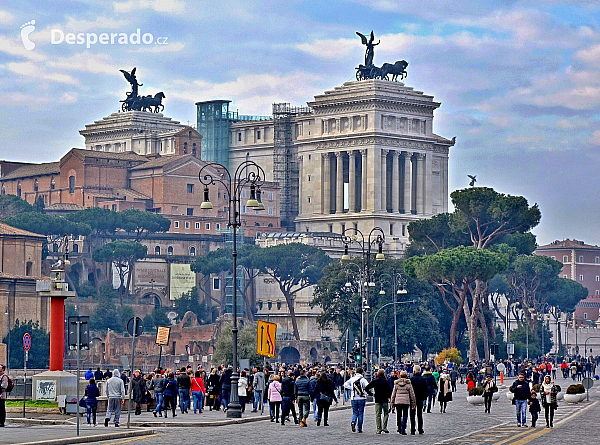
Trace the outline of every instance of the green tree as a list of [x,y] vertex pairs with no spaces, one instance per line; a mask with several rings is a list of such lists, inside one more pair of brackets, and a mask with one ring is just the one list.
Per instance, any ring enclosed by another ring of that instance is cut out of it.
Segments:
[[316,247],[298,243],[289,243],[261,249],[254,254],[254,266],[271,276],[275,280],[286,300],[291,319],[295,338],[299,341],[300,339],[293,301],[296,294],[306,288],[317,284],[323,275],[323,270],[331,261],[324,251]]
[[[560,319],[561,312],[574,312],[577,303],[588,296],[588,289],[576,281],[560,277],[556,279],[556,286],[547,295],[547,302],[553,309],[550,314],[556,322]],[[557,336],[558,344],[558,350],[561,352],[563,347],[562,342],[561,323],[557,323],[558,328]]]
[[95,286],[91,283],[89,281],[85,281],[79,285],[79,287],[77,291],[78,296],[82,298],[95,297],[97,296],[97,292]]
[[17,318],[13,327],[10,332],[10,344],[8,341],[8,334],[2,341],[8,345],[10,352],[9,356],[10,360],[10,368],[15,369],[24,368],[24,358],[22,342],[25,333],[29,333],[31,337],[32,342],[28,360],[28,367],[32,369],[43,369],[49,367],[49,334],[40,327],[38,322],[29,321],[25,322],[20,322]]
[[[252,323],[247,323],[238,331],[238,359],[250,359],[250,366],[260,365],[263,361],[262,357],[256,353],[257,347],[257,325]],[[226,323],[221,327],[221,331],[215,344],[215,351],[213,355],[213,362],[217,363],[232,364],[233,360],[233,336],[231,331],[232,327],[232,323]]]
[[209,323],[213,320],[211,314],[205,303],[200,301],[199,295],[197,287],[193,287],[191,291],[183,294],[180,298],[174,300],[174,309],[177,314],[177,321],[180,322],[184,316],[186,312],[191,311],[196,315],[199,323],[204,324]]
[[452,231],[450,224],[452,215],[448,213],[444,213],[433,216],[431,219],[423,219],[414,221],[409,224],[409,245],[404,257],[428,255],[438,252],[444,249],[470,244],[470,240],[468,236],[461,231]]
[[36,210],[26,201],[14,195],[4,194],[6,195],[0,195],[0,220],[4,220],[22,213],[32,212]]
[[166,218],[160,214],[132,209],[121,211],[121,220],[119,227],[127,232],[135,234],[135,241],[139,242],[148,234],[160,232],[166,232],[169,230],[171,222]]
[[[483,329],[487,329],[483,309],[481,305],[481,296],[485,290],[481,288],[481,283],[491,280],[497,274],[506,269],[508,262],[505,255],[472,247],[459,246],[454,248],[442,250],[435,254],[422,257],[413,257],[406,260],[405,267],[407,274],[420,280],[427,280],[441,292],[445,306],[454,314],[450,334],[450,347],[455,347],[456,332],[459,320],[463,311],[469,330],[469,360],[478,360],[477,341],[477,328],[480,323]],[[453,303],[449,298],[455,299]]]
[[101,298],[90,318],[90,330],[97,331],[105,331],[108,329],[118,332],[122,332],[126,329],[121,323],[121,318],[117,307],[114,303],[114,301],[107,298]]
[[[94,251],[92,256],[95,262],[100,262],[111,263],[118,269],[120,281],[120,303],[123,304],[123,296],[128,294],[131,277],[131,272],[136,261],[140,260],[146,257],[147,253],[147,247],[137,242],[132,242],[114,241],[105,244],[100,248]],[[124,282],[127,275],[127,283]]]

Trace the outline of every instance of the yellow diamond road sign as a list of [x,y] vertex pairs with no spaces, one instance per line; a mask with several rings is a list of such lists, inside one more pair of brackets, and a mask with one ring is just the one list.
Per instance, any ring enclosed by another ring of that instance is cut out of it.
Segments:
[[275,323],[271,323],[262,321],[258,321],[257,332],[257,353],[264,356],[273,357],[275,356],[275,346],[276,330],[277,326]]

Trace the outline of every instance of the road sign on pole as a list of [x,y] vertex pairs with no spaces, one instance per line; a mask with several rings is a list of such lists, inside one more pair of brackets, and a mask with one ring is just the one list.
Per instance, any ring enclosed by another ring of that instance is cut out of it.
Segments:
[[276,338],[276,334],[277,324],[263,321],[258,321],[257,330],[257,353],[264,356],[271,357],[271,358],[275,356]]
[[23,348],[25,351],[29,351],[31,347],[32,342],[31,341],[31,337],[29,333],[25,333],[23,337]]

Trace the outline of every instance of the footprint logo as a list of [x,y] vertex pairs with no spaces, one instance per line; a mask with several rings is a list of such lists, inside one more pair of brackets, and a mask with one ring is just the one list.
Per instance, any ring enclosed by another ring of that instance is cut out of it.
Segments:
[[26,23],[21,26],[21,32],[20,32],[24,47],[28,50],[33,50],[35,47],[35,43],[30,40],[29,36],[35,29],[35,20],[31,20],[31,21]]

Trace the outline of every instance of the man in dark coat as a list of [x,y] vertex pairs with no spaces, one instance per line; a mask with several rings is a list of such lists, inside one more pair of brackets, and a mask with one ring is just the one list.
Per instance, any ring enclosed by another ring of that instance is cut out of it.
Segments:
[[423,423],[423,409],[425,401],[428,399],[430,393],[430,389],[426,380],[421,374],[421,369],[419,365],[415,365],[413,369],[413,375],[410,380],[415,394],[417,410],[410,410],[411,434],[415,435],[415,411],[416,411],[417,423],[419,434],[424,434]]
[[[434,398],[435,392],[437,385],[434,377],[429,366],[427,366],[425,371],[422,376],[426,383],[428,387],[428,391],[427,404],[427,412],[430,413],[431,411],[431,405],[435,403],[435,399]],[[423,410],[425,410],[425,403],[423,403]]]
[[[390,388],[388,381],[385,376],[385,371],[381,368],[377,373],[376,377],[365,387],[365,391],[370,392],[370,390],[374,390],[375,408],[377,434],[385,433],[389,433],[387,426],[390,408],[389,404],[392,391]],[[382,414],[383,416],[383,424],[382,421]]]
[[132,399],[135,403],[135,415],[141,415],[141,405],[143,398],[147,391],[145,381],[142,376],[140,371],[136,370],[133,375],[131,382]]

